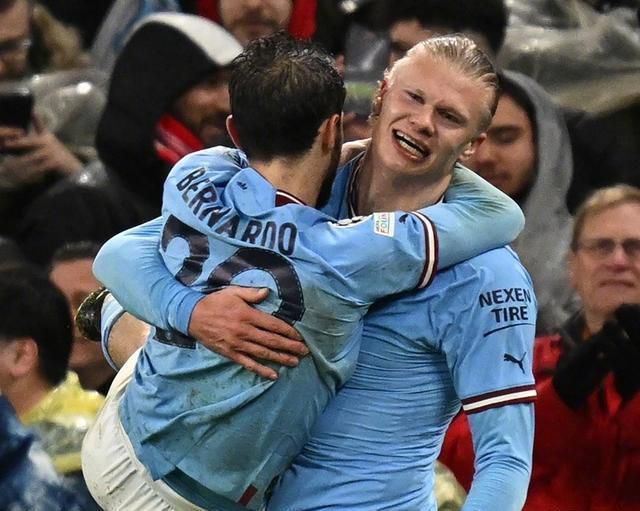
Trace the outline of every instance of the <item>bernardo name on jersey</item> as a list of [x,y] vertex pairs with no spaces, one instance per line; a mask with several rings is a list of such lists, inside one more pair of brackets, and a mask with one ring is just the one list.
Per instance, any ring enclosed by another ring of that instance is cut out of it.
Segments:
[[[358,353],[362,319],[371,303],[384,296],[428,285],[435,272],[438,247],[434,226],[426,215],[436,215],[442,253],[449,265],[512,239],[521,227],[521,216],[511,211],[502,194],[466,171],[458,186],[459,198],[475,201],[436,205],[427,212],[381,213],[342,223],[278,190],[250,167],[241,152],[217,147],[187,156],[171,171],[165,186],[162,219],[157,221],[157,232],[161,232],[160,254],[166,266],[179,282],[205,294],[230,284],[270,288],[270,297],[259,306],[298,328],[312,353],[301,360],[298,368],[277,367],[281,377],[276,381],[265,380],[203,347],[183,333],[167,328],[156,328],[142,350],[134,373],[120,406],[120,419],[137,455],[154,479],[161,478],[185,497],[200,496],[199,504],[234,509],[235,502],[257,510],[271,481],[282,472],[301,449],[317,416],[353,372]],[[470,243],[470,232],[479,226],[461,227],[466,219],[481,210],[488,224],[501,224],[484,238]],[[118,295],[118,283],[123,274],[103,268],[100,279]],[[134,229],[117,237],[112,250],[122,250],[128,238],[139,232]],[[150,291],[148,300],[161,300]]]

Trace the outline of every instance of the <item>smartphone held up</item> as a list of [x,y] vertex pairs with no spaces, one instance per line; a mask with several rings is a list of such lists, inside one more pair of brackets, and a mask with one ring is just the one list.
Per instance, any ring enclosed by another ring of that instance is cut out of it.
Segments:
[[[4,127],[21,129],[26,133],[29,129],[31,124],[33,112],[33,105],[34,101],[32,92],[27,87],[13,87],[15,88],[0,89],[0,129]],[[12,154],[12,150],[2,147],[3,143],[0,147],[0,154]]]

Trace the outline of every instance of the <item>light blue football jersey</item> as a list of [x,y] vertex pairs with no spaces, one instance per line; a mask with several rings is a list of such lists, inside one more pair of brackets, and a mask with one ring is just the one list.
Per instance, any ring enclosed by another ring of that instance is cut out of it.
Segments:
[[207,293],[229,284],[270,288],[271,294],[263,307],[300,330],[311,352],[295,369],[280,367],[278,381],[264,379],[175,332],[157,329],[142,349],[136,369],[121,406],[121,419],[138,456],[154,478],[164,478],[176,468],[215,494],[256,509],[260,504],[263,494],[274,477],[283,471],[304,443],[313,422],[329,400],[352,373],[358,353],[362,317],[375,299],[405,290],[423,287],[430,281],[436,266],[436,240],[432,224],[422,213],[382,213],[341,223],[277,190],[247,163],[237,151],[206,151],[188,157],[172,170],[165,184],[161,254],[168,269],[183,284]]
[[[234,501],[257,509],[272,478],[282,472],[301,447],[317,415],[352,372],[357,357],[361,319],[370,304],[379,297],[428,284],[436,268],[437,242],[431,222],[421,213],[382,213],[338,222],[276,190],[250,167],[238,151],[211,149],[188,156],[172,171],[165,189],[161,251],[164,263],[177,280],[197,291],[209,292],[229,284],[268,287],[273,291],[263,308],[298,327],[313,353],[295,369],[281,368],[278,382],[267,381],[214,354],[174,330],[166,319],[173,316],[180,325],[186,325],[183,313],[163,309],[176,301],[165,300],[172,283],[164,286],[146,270],[143,275],[125,263],[112,265],[106,256],[96,259],[98,276],[132,312],[154,324],[161,325],[144,348],[121,408],[121,418],[138,456],[154,477],[169,480],[177,469],[205,489],[225,498],[224,509],[235,509]],[[427,210],[442,232],[440,253],[448,265],[512,239],[522,227],[521,213],[493,189],[478,190],[478,178],[469,173],[468,179],[451,188],[452,200],[457,192],[469,202],[435,206]],[[465,221],[474,214],[497,228],[480,238],[475,231],[482,220]],[[354,163],[343,169],[335,183],[344,187],[354,167]],[[126,292],[127,287],[149,287],[144,298]],[[154,231],[155,224],[129,231]],[[206,494],[199,502],[212,502]],[[181,303],[196,303],[185,298]]]
[[[435,511],[433,468],[449,423],[461,407],[469,414],[511,404],[532,402],[536,396],[531,365],[536,313],[536,302],[529,276],[510,249],[503,248],[488,252],[440,273],[427,289],[380,301],[371,308],[365,319],[359,358],[354,374],[331,401],[314,425],[310,439],[277,485],[267,509],[275,511],[312,510]],[[529,404],[524,413],[522,440],[514,438],[514,444],[524,452],[515,454],[530,461],[533,435],[533,408]],[[510,505],[496,506],[495,499],[474,509],[511,509]],[[521,494],[526,494],[527,476]]]

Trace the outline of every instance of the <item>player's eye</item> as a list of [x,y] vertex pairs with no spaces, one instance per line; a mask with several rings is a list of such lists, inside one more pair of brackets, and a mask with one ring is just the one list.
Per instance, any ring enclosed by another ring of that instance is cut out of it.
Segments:
[[462,121],[458,115],[449,110],[440,110],[440,115],[446,120],[452,123],[459,124],[463,123],[462,122]]
[[518,134],[513,132],[506,132],[495,136],[494,138],[494,142],[505,145],[513,143],[518,139]]
[[414,92],[410,91],[407,91],[407,95],[411,100],[416,102],[420,104],[423,104],[424,102],[423,97],[418,94]]

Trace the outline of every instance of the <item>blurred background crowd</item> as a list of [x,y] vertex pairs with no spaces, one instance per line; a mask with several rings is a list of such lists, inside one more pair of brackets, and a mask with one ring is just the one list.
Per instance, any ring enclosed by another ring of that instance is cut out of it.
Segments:
[[[435,34],[463,33],[474,39],[494,61],[500,73],[502,96],[485,141],[465,164],[516,200],[526,214],[526,228],[512,246],[532,276],[540,309],[534,366],[539,384],[533,475],[525,510],[640,510],[640,397],[640,308],[640,246],[640,34],[640,0],[92,0],[0,0],[0,508],[23,509],[97,509],[83,485],[79,461],[80,442],[114,376],[98,345],[83,338],[70,321],[81,301],[99,286],[90,267],[101,244],[120,231],[159,216],[163,181],[172,165],[189,152],[215,145],[230,145],[224,125],[229,111],[228,66],[242,45],[255,38],[286,29],[293,37],[313,39],[331,51],[346,81],[345,140],[367,138],[372,96],[386,68],[416,43]],[[459,509],[473,474],[473,448],[463,415],[455,420],[443,449],[439,493],[441,509]],[[214,22],[232,34],[239,45],[230,48],[211,27]]]

